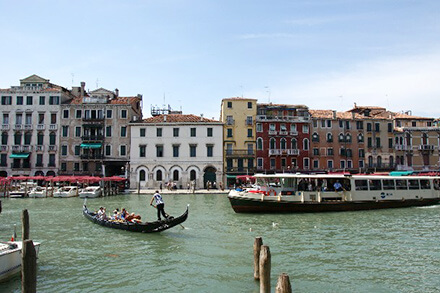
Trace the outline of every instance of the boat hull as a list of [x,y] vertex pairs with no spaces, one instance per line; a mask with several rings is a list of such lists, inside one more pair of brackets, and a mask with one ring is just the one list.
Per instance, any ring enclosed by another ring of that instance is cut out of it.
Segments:
[[[11,241],[1,245],[7,245],[11,244],[17,247],[8,249],[3,249],[0,254],[0,282],[6,281],[17,274],[21,271],[22,253],[22,241]],[[34,242],[35,249],[38,257],[39,247],[40,243]]]
[[252,198],[236,196],[228,196],[233,210],[237,213],[304,213],[327,212],[355,211],[364,210],[399,208],[436,205],[440,203],[440,198],[397,200],[363,201],[340,201],[318,202],[290,202],[282,200],[278,201],[276,196],[272,199],[264,199],[264,200]]

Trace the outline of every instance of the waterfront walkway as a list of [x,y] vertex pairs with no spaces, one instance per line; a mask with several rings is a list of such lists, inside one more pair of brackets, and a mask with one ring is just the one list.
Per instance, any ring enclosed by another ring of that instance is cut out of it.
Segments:
[[[219,189],[210,189],[209,191],[206,189],[196,189],[193,194],[222,194],[226,195],[229,193],[229,189],[225,189],[222,191]],[[162,189],[163,190],[158,192],[163,195],[166,194],[173,194],[177,195],[182,194],[190,194],[194,192],[192,190],[188,191],[187,189],[178,189],[174,190]],[[139,191],[140,194],[146,194],[153,195],[157,189],[145,189],[141,188]],[[135,189],[127,189],[127,191],[131,194],[137,194],[139,190]]]

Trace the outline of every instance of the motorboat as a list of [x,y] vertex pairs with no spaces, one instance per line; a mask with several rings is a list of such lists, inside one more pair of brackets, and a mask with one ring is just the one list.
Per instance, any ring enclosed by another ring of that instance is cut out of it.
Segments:
[[20,187],[19,189],[10,191],[9,193],[9,197],[12,198],[22,198],[27,197],[28,193],[30,189],[26,189],[25,187]]
[[30,191],[28,195],[31,198],[42,198],[51,196],[52,194],[53,187],[45,187],[37,186]]
[[[0,242],[0,282],[4,281],[12,277],[17,274],[21,271],[22,257],[22,241],[8,241],[6,242]],[[34,241],[34,245],[36,252],[38,258],[38,256],[40,243]]]
[[80,191],[79,193],[79,197],[82,198],[96,198],[101,196],[102,194],[102,190],[100,186],[88,186]]
[[76,186],[63,186],[65,187],[61,187],[56,191],[54,192],[53,197],[61,198],[72,197],[77,197],[79,192],[78,187]]

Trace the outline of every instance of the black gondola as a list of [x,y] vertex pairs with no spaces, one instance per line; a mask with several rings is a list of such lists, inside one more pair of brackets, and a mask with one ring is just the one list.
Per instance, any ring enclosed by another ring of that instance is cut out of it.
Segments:
[[182,223],[187,219],[188,215],[188,205],[185,212],[181,215],[175,218],[171,217],[165,220],[160,221],[148,222],[137,223],[127,222],[116,222],[105,220],[98,219],[97,214],[88,210],[85,204],[83,210],[83,215],[92,222],[106,227],[136,232],[150,233],[159,232],[166,230]]

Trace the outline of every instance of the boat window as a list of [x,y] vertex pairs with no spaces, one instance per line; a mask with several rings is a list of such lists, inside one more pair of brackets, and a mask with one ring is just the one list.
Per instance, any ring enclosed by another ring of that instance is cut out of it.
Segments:
[[440,183],[439,179],[435,179],[434,182],[434,189],[436,190],[440,190]]
[[395,188],[395,182],[394,180],[386,179],[384,180],[383,181],[383,189],[386,190],[394,190]]
[[420,181],[421,189],[431,189],[431,185],[429,180],[425,179],[421,179]]
[[415,179],[411,179],[409,180],[408,181],[409,189],[415,190],[416,189],[420,189],[419,184],[419,180]]
[[380,190],[382,189],[381,184],[381,180],[369,180],[369,186],[370,190]]
[[396,188],[399,190],[406,190],[407,188],[407,180],[402,179],[398,179],[397,181],[396,179]]
[[355,180],[355,190],[368,190],[368,187],[367,180]]

